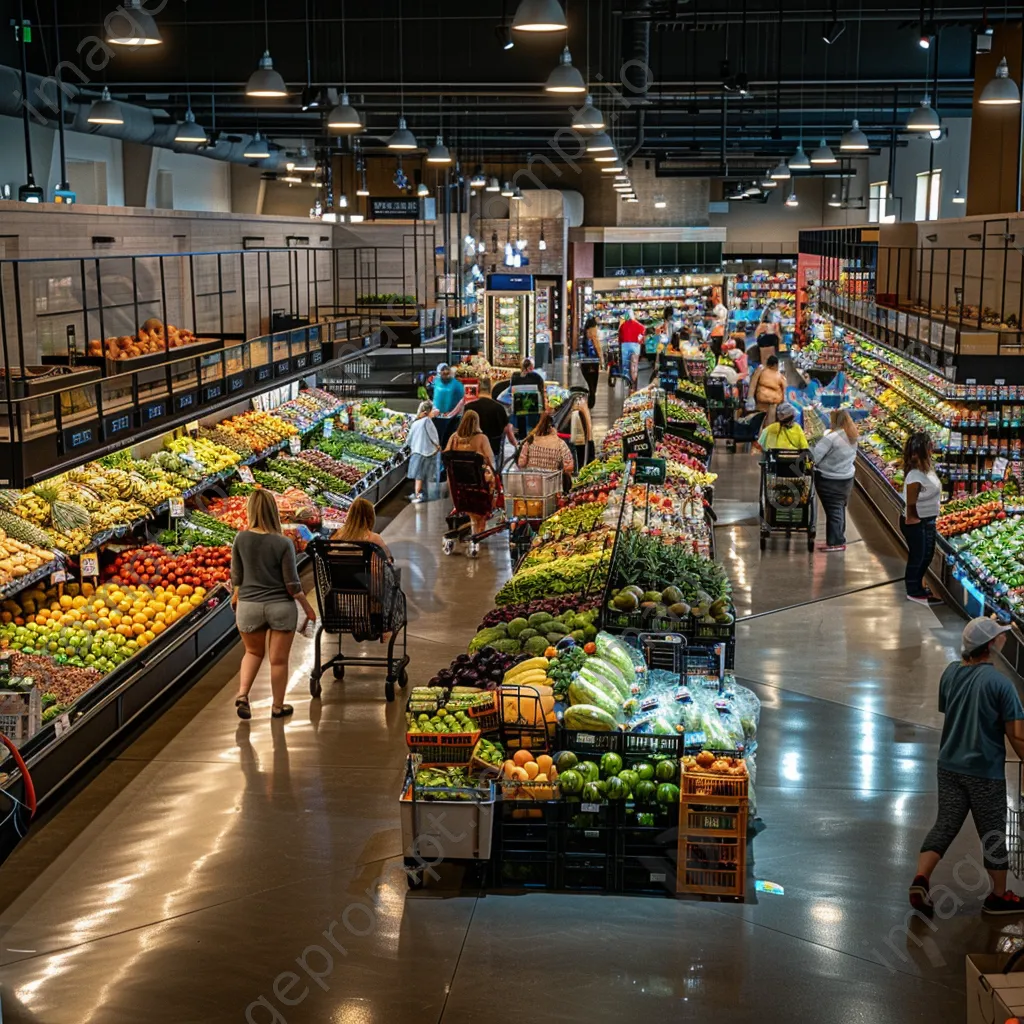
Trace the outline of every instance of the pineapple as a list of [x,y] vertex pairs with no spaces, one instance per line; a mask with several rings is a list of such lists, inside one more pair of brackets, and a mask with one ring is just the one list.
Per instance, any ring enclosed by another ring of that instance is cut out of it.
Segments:
[[60,489],[51,483],[46,483],[33,488],[31,493],[37,498],[49,506],[49,518],[54,529],[60,533],[69,534],[76,529],[84,530],[90,526],[90,517],[88,512],[78,504],[72,502],[60,500]]
[[0,527],[8,537],[26,544],[31,544],[44,549],[48,549],[52,546],[50,538],[44,531],[37,526],[22,519],[4,509],[0,509]]

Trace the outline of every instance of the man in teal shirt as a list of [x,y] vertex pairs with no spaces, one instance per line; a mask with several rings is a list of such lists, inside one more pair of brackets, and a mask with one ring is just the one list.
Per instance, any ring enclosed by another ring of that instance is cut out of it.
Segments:
[[[442,451],[446,448],[448,441],[457,428],[465,403],[465,387],[455,376],[449,364],[441,362],[437,368],[437,373],[433,385],[433,400],[435,421],[440,445]],[[442,468],[441,479],[446,478]]]
[[983,846],[984,864],[992,885],[981,910],[987,914],[1024,916],[1024,903],[1018,895],[1007,889],[1005,738],[1024,760],[1024,708],[1012,682],[995,667],[994,656],[1004,645],[1010,627],[988,617],[973,618],[962,632],[962,659],[947,666],[939,685],[939,709],[945,716],[938,761],[938,812],[936,822],[922,845],[916,875],[910,888],[910,905],[929,918],[935,909],[930,895],[930,876],[959,832],[970,812]]

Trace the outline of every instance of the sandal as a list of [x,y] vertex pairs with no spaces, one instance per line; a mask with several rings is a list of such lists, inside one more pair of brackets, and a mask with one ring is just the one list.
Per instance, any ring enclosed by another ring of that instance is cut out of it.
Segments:
[[242,696],[235,699],[235,707],[239,718],[245,720],[251,719],[251,710],[248,696]]
[[294,708],[290,705],[284,704],[277,708],[272,707],[272,718],[283,718],[289,716],[294,713]]

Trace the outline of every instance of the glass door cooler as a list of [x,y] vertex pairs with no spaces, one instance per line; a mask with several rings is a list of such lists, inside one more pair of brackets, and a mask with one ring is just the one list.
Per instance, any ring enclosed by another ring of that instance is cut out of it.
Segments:
[[[493,366],[507,368],[518,368],[525,357],[534,355],[534,298],[532,278],[507,275],[492,275],[486,294],[486,354],[488,362]],[[515,283],[529,282],[528,287],[521,291],[515,288]],[[493,286],[508,283],[510,278],[513,288]]]

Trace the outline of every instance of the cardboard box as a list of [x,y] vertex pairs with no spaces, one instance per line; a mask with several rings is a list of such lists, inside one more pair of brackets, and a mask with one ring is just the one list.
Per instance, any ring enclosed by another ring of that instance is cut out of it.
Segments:
[[1015,969],[1009,973],[1003,973],[1013,954],[1003,953],[969,954],[966,959],[966,984],[967,1024],[1004,1024],[1018,1016],[1024,1022],[1024,958],[1014,965]]

